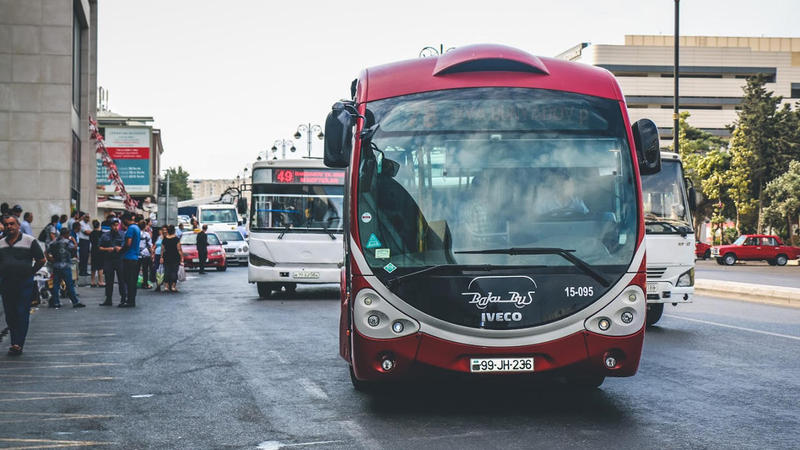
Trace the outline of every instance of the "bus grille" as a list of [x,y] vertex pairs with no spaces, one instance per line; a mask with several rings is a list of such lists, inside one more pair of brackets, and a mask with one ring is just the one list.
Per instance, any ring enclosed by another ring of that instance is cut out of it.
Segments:
[[650,279],[654,279],[661,278],[664,274],[666,272],[667,268],[658,268],[652,267],[654,268],[647,268],[647,278]]

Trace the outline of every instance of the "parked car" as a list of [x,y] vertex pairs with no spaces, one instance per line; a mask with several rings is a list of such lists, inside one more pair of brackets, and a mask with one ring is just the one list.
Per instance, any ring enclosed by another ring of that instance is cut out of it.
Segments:
[[704,260],[711,258],[711,250],[712,246],[708,244],[698,241],[696,241],[695,248],[695,252],[696,258],[700,258]]
[[712,247],[711,252],[711,256],[715,258],[718,264],[733,265],[738,260],[765,260],[771,265],[776,265],[783,266],[791,259],[797,259],[800,254],[800,248],[784,245],[778,236],[768,235],[751,234],[749,235],[741,235],[732,244]]
[[226,254],[226,259],[228,263],[236,262],[242,265],[247,265],[248,261],[248,243],[239,231],[216,231],[215,233],[221,241],[221,242]]
[[[225,252],[217,235],[213,233],[207,233],[208,242],[206,267],[215,267],[217,271],[226,271],[226,259]],[[181,237],[180,241],[184,257],[184,264],[187,269],[199,267],[199,259],[196,245],[197,239],[197,233],[189,232],[185,232]]]

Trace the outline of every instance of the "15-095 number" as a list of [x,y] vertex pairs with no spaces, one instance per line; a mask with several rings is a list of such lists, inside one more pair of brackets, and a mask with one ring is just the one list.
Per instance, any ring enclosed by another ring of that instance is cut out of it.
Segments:
[[569,297],[584,297],[593,296],[593,286],[581,286],[577,287],[571,286],[564,288],[566,296]]

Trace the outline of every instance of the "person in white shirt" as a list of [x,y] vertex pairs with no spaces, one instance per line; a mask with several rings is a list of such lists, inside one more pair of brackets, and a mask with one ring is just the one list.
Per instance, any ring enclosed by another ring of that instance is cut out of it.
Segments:
[[88,214],[83,214],[80,223],[80,231],[78,234],[79,276],[89,276],[88,268],[88,264],[90,253],[90,236],[93,228],[90,222],[90,218]]

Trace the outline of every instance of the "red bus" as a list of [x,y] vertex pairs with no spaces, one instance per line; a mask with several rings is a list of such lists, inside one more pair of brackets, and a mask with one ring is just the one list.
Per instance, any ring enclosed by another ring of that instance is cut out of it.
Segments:
[[348,167],[345,183],[345,255],[341,286],[340,355],[349,363],[353,385],[360,390],[382,382],[417,377],[430,371],[475,374],[551,373],[583,385],[599,386],[607,376],[631,376],[637,372],[643,342],[646,306],[646,273],[640,175],[661,170],[657,128],[646,118],[630,126],[623,95],[614,77],[607,70],[550,58],[541,58],[499,44],[461,47],[438,57],[411,60],[365,69],[351,86],[352,100],[337,102],[326,120],[325,163],[328,167]]

